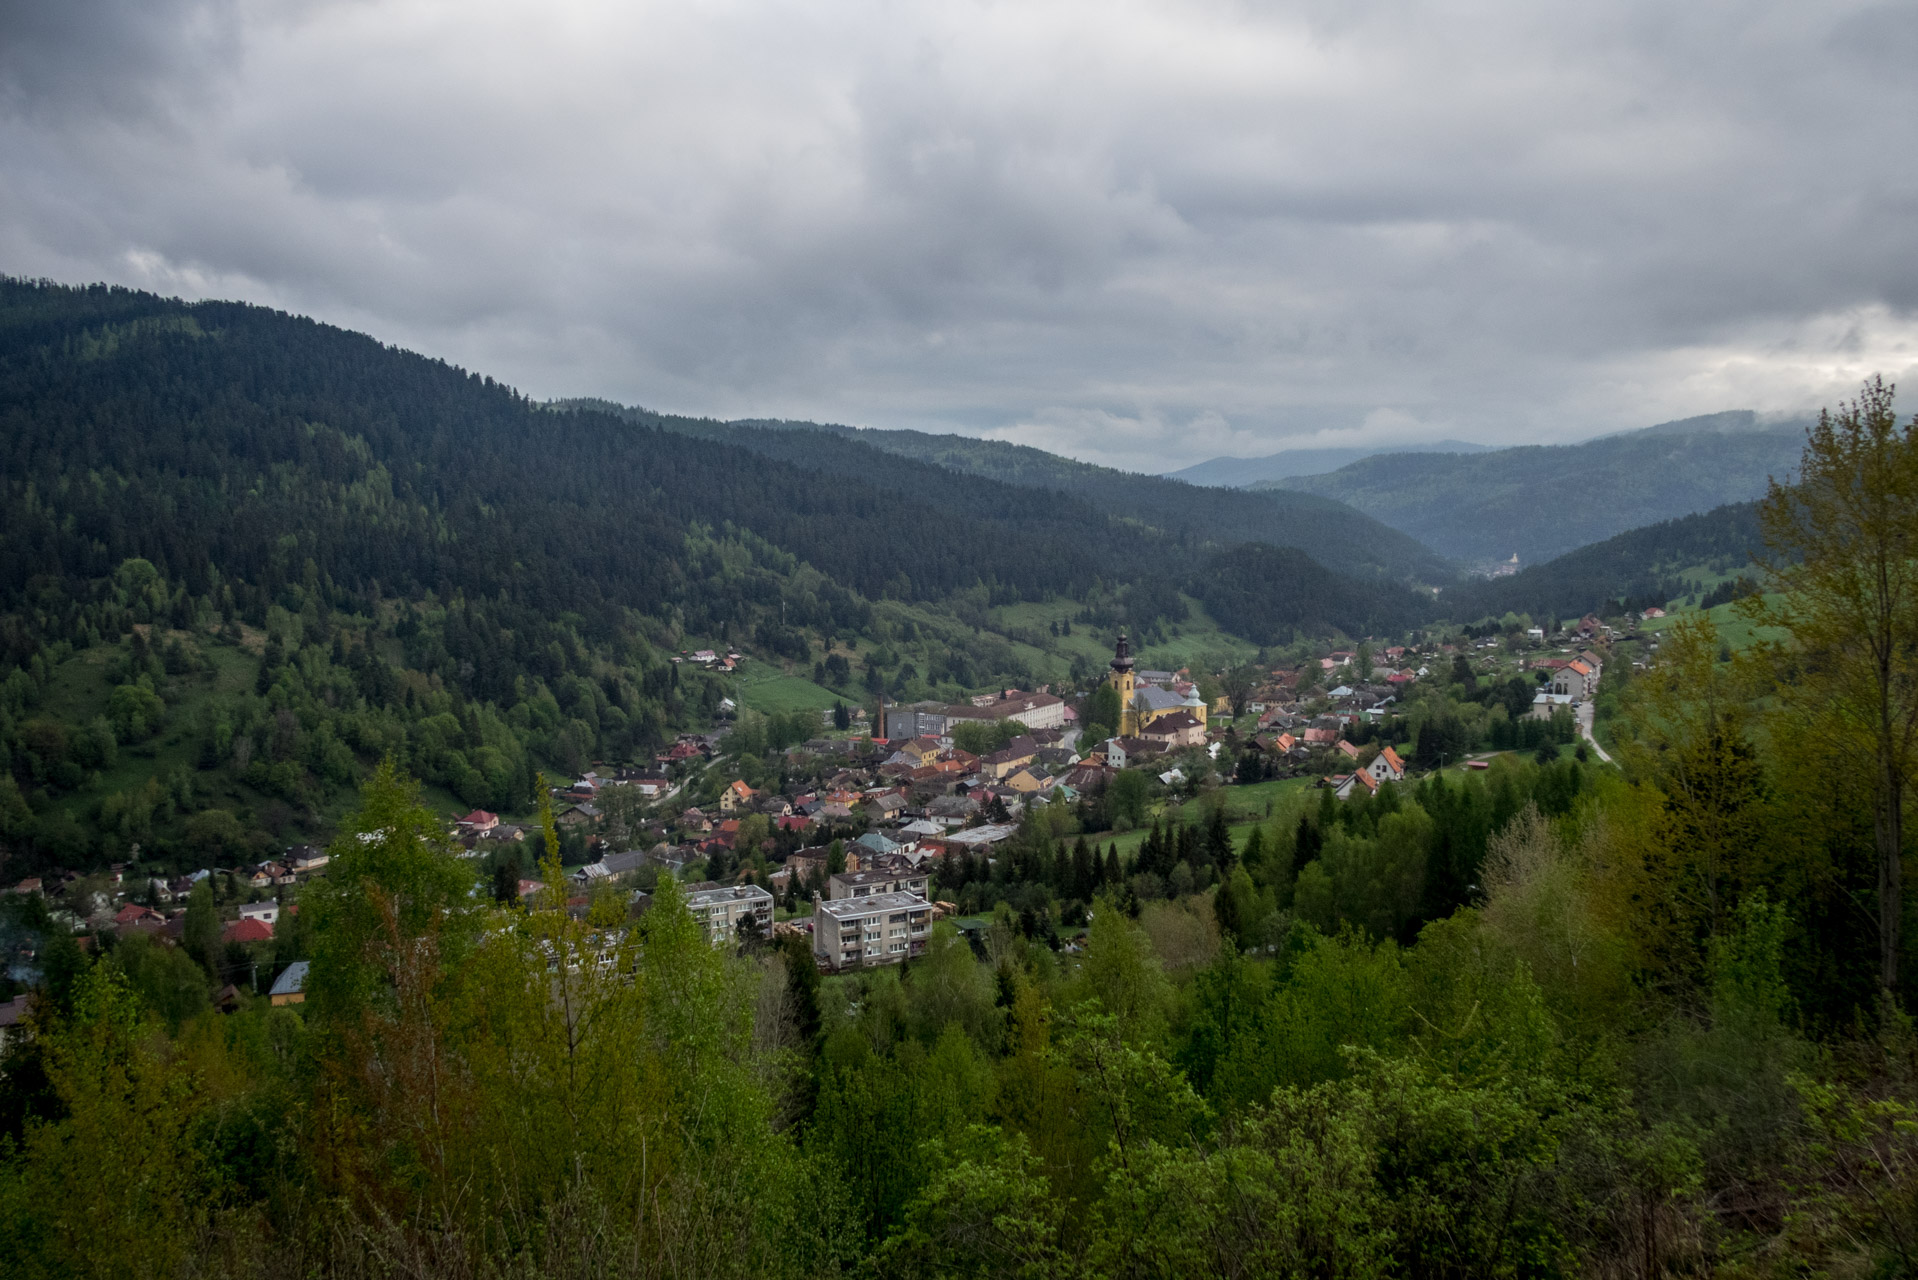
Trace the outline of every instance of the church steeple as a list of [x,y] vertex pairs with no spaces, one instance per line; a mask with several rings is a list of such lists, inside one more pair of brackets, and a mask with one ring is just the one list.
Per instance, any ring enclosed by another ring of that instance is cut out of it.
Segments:
[[1133,669],[1134,665],[1126,635],[1122,631],[1119,635],[1106,682],[1118,696],[1120,713],[1119,724],[1114,727],[1119,736],[1131,736],[1138,731],[1138,716],[1134,706],[1136,689]]

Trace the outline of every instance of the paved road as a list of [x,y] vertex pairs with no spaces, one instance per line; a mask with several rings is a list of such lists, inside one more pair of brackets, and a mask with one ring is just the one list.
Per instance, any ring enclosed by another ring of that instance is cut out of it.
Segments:
[[1598,744],[1592,732],[1595,709],[1591,700],[1583,700],[1575,710],[1579,735],[1589,742],[1592,749],[1603,762],[1610,764],[1614,762],[1607,752]]

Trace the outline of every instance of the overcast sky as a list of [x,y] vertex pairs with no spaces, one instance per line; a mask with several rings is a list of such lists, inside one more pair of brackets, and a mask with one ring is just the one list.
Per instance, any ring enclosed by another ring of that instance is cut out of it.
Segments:
[[1455,437],[1497,443],[1567,440],[1730,407],[1793,411],[1836,399],[1873,370],[1904,380],[1918,409],[1918,5],[1786,3],[1375,3],[881,2],[756,2],[0,0],[0,271],[256,301],[313,315],[489,373],[540,397],[590,394],[677,412],[802,418],[985,434],[1143,470],[1302,445]]

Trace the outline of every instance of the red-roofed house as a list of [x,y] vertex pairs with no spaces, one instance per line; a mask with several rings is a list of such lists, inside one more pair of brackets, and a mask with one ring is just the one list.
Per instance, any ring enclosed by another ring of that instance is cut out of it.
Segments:
[[222,935],[222,943],[238,942],[245,944],[268,942],[272,940],[274,935],[274,926],[266,921],[255,918],[248,918],[229,923],[224,929]]
[[497,827],[499,822],[498,815],[482,810],[477,809],[457,820],[457,825],[473,833],[488,831]]
[[114,919],[116,927],[120,929],[145,927],[155,929],[164,926],[166,917],[156,910],[137,904],[128,904],[116,912]]

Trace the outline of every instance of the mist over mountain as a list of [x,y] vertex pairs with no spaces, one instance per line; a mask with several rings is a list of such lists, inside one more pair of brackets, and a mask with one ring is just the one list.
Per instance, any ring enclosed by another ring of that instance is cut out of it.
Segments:
[[1760,497],[1771,477],[1785,481],[1800,458],[1805,423],[1764,420],[1749,411],[1734,411],[1672,422],[1566,446],[1525,446],[1473,454],[1398,453],[1362,459],[1328,474],[1264,482],[1260,490],[1280,488],[1338,499],[1468,566],[1519,557],[1520,564],[1531,565],[1630,529]]
[[1166,474],[1167,478],[1183,480],[1193,485],[1241,488],[1297,476],[1315,475],[1333,471],[1357,461],[1384,453],[1483,453],[1494,447],[1455,440],[1445,440],[1426,444],[1404,444],[1326,448],[1290,449],[1252,458],[1218,457]]

